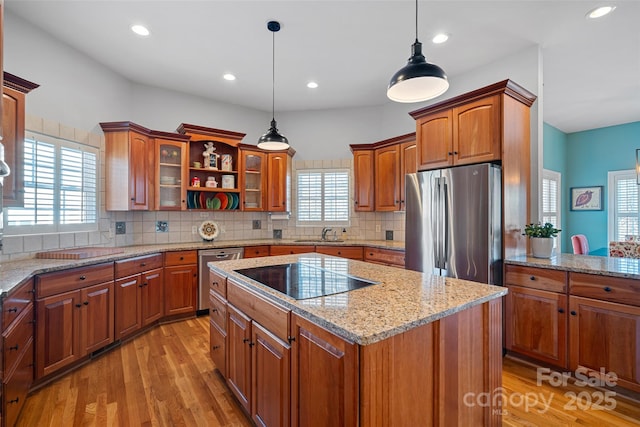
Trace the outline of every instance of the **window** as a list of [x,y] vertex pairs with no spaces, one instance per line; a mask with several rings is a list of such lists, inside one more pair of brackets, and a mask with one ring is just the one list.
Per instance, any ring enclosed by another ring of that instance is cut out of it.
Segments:
[[610,171],[608,175],[609,200],[608,219],[608,232],[610,241],[624,241],[626,235],[639,235],[639,206],[638,202],[639,196],[639,187],[636,180],[636,174],[635,170],[625,170],[623,171]]
[[[542,210],[541,221],[543,224],[549,222],[556,228],[561,228],[561,175],[559,172],[543,169],[542,188]],[[554,247],[558,247],[558,236],[554,240]]]
[[299,225],[322,225],[326,224],[341,225],[348,225],[350,204],[349,189],[349,170],[328,170],[305,170],[297,172],[297,220]]
[[42,135],[28,134],[24,142],[24,208],[8,208],[6,218],[6,234],[25,234],[62,232],[68,231],[92,230],[97,228],[97,181],[98,149],[69,141]]

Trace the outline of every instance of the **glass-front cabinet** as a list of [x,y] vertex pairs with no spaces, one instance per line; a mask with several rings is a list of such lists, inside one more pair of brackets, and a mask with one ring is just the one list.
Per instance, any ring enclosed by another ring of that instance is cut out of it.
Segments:
[[156,193],[155,198],[157,210],[181,210],[186,209],[186,173],[187,165],[186,161],[187,147],[187,142],[175,141],[167,139],[156,138],[157,165],[156,174]]
[[264,210],[266,195],[264,182],[266,179],[266,170],[267,166],[266,159],[266,154],[262,152],[242,149],[241,152],[241,163],[243,182],[242,181],[243,204],[244,211],[260,211]]

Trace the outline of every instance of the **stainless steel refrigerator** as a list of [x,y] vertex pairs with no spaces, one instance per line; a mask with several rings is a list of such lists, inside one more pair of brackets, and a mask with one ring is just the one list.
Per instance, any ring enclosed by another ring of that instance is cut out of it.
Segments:
[[406,252],[405,256],[407,269],[492,284],[501,284],[502,254],[501,211],[501,171],[499,166],[487,163],[420,172],[406,175],[406,219],[405,236]]

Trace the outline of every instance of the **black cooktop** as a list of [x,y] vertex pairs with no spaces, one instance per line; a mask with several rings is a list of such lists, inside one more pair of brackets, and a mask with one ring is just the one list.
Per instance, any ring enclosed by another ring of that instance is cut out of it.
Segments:
[[234,271],[298,300],[330,295],[361,288],[378,283],[303,263],[290,263],[286,264],[240,269]]

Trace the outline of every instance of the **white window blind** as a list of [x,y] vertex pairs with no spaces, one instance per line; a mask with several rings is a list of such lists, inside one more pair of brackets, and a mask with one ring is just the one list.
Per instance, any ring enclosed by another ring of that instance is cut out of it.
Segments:
[[[559,172],[543,169],[542,188],[542,206],[541,223],[551,223],[556,228],[560,228],[561,222],[560,214],[561,210],[561,175]],[[554,240],[554,247],[558,247],[558,236]]]
[[609,226],[610,240],[624,241],[626,235],[639,235],[639,209],[638,196],[639,188],[636,178],[635,170],[619,171],[609,173],[609,185],[614,200],[610,200],[609,219]]
[[97,184],[98,150],[91,147],[60,139],[43,136],[30,136],[24,140],[24,208],[7,208],[6,223],[6,234],[29,234],[47,232],[75,231],[93,229],[97,228]]
[[348,225],[350,204],[349,189],[349,170],[305,170],[297,172],[297,222],[307,225],[317,225],[327,223]]

